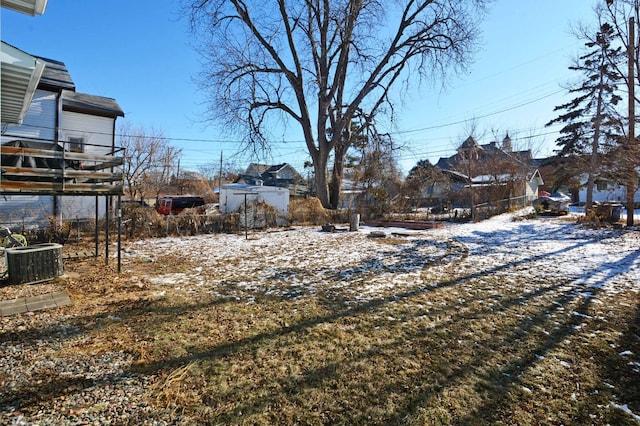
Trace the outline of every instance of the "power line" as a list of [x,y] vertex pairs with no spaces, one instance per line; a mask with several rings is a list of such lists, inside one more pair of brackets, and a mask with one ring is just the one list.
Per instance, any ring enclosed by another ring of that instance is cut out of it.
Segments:
[[[248,143],[246,141],[227,139],[213,139],[178,137],[168,137],[161,135],[144,135],[124,133],[117,133],[113,136],[120,138],[137,138],[154,139],[172,142],[181,142],[205,144],[236,144],[240,145]],[[303,140],[286,140],[270,141],[266,143],[274,148],[278,157],[308,156],[306,149],[299,146],[286,146],[290,145],[303,144]],[[474,119],[481,119],[497,115],[529,105],[565,91],[565,89],[559,89],[534,98],[517,103],[488,113],[475,116]],[[433,146],[427,151],[415,151],[411,153],[401,154],[400,160],[416,159],[441,153],[454,152],[455,148],[451,147],[445,148],[440,145]],[[388,133],[398,136],[455,126],[469,121],[467,120],[454,120],[445,123],[402,131],[393,131]],[[540,129],[510,129],[509,133],[513,136],[526,132],[534,132]],[[207,155],[209,150],[183,147],[183,151],[195,152]],[[551,132],[541,133],[519,138],[520,139],[530,139],[556,133],[556,130]],[[54,130],[52,127],[23,124],[24,127]],[[109,132],[84,131],[84,133],[90,134],[112,136]],[[425,141],[414,140],[403,141],[408,145],[414,145],[420,143],[428,143]],[[183,164],[201,165],[206,163],[183,160]],[[62,131],[79,131],[76,129],[58,128]],[[451,139],[443,137],[429,140]],[[216,150],[210,154],[214,155],[220,150]],[[546,83],[536,87],[543,87],[549,83]],[[298,157],[296,161],[303,162]],[[270,157],[275,156],[271,153]]]
[[[168,137],[160,135],[142,135],[122,133],[117,133],[113,136],[120,138],[137,138],[154,139],[167,141],[186,142],[212,143],[227,144],[243,144],[247,143],[246,141],[229,139],[224,140],[220,139],[189,138],[185,137]],[[474,119],[480,119],[489,117],[523,107],[566,91],[566,89],[560,89],[541,96],[510,106],[488,113],[474,116]],[[470,120],[464,119],[420,128],[401,131],[392,131],[391,134],[400,135],[414,133],[443,128],[463,124]],[[304,143],[304,140],[284,140],[278,141],[274,140],[266,142],[270,145],[294,143]],[[45,126],[39,126],[28,124],[24,124],[21,126],[46,130],[55,130],[55,127]],[[111,133],[106,132],[88,131],[84,131],[84,133],[111,136]],[[77,129],[59,128],[60,131],[78,131]],[[543,86],[549,83],[545,83]]]
[[[539,101],[545,99],[554,95],[566,91],[563,89],[561,89],[522,103],[506,108],[482,115],[473,117],[476,119],[480,119],[485,118],[496,115],[516,109]],[[415,129],[404,131],[399,131],[395,133],[399,134],[405,134],[437,129],[448,127],[456,125],[463,124],[469,121],[468,119],[466,120],[461,120],[438,125],[431,126]]]

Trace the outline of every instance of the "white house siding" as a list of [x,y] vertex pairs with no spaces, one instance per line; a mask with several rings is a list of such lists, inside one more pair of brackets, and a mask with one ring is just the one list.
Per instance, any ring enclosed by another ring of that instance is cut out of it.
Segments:
[[64,111],[62,115],[60,138],[63,141],[68,141],[70,137],[83,137],[86,144],[84,153],[107,154],[111,152],[113,140],[113,132],[114,118],[103,117],[73,112]]
[[2,206],[0,210],[0,225],[9,226],[14,229],[17,228],[21,229],[23,228],[28,229],[46,225],[48,221],[47,217],[53,214],[53,197],[47,196],[8,195],[4,196],[0,196],[0,203]]
[[[84,153],[107,154],[111,153],[113,140],[113,132],[114,118],[103,117],[79,113],[75,112],[63,111],[61,123],[60,140],[67,142],[70,137],[83,137],[85,145]],[[95,218],[95,196],[63,196],[61,199],[61,211],[63,220],[83,220]],[[99,197],[99,204],[98,215],[103,218],[105,211],[105,197]]]
[[[626,188],[625,186],[609,184],[605,190],[598,190],[595,186],[594,188],[592,198],[594,202],[625,202],[626,198]],[[587,191],[586,187],[581,187],[579,193],[579,202],[585,202],[587,197]],[[634,202],[640,203],[640,192],[636,192],[634,198]]]
[[538,196],[538,191],[539,183],[536,179],[528,181],[525,185],[525,193],[526,201],[531,201],[537,198]]
[[22,125],[18,126],[8,126],[2,137],[2,143],[21,138],[32,139],[40,139],[52,141],[55,139],[57,100],[57,93],[37,89],[29,109],[26,114]]
[[[55,137],[57,101],[57,93],[41,90],[36,90],[34,97],[22,125],[18,126],[8,126],[1,139],[3,143],[18,139],[33,139],[53,141]],[[46,224],[46,217],[53,214],[53,197],[45,196],[10,195],[12,196],[0,196],[0,222],[9,225],[30,228]]]
[[281,171],[280,170],[277,177],[281,179],[294,179],[295,177],[295,173],[293,169],[289,166],[285,166]]

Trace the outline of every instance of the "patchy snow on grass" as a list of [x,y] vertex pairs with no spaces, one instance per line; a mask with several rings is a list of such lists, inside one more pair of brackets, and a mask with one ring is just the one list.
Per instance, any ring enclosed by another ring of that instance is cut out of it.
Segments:
[[[449,224],[443,228],[423,231],[411,231],[389,228],[383,229],[389,238],[367,238],[373,228],[361,227],[358,232],[325,233],[314,227],[301,227],[275,232],[252,232],[247,240],[241,235],[221,234],[139,241],[130,244],[124,254],[124,262],[175,254],[196,265],[191,271],[170,273],[151,278],[151,282],[159,286],[171,286],[190,291],[206,291],[243,297],[255,292],[278,296],[297,297],[316,293],[338,298],[346,303],[363,301],[434,284],[429,282],[431,277],[441,279],[455,265],[455,275],[468,279],[498,278],[503,286],[519,285],[526,281],[532,294],[538,291],[540,284],[553,282],[556,290],[573,298],[593,299],[602,291],[613,292],[635,286],[640,280],[640,239],[637,232],[612,229],[591,229],[562,218],[524,219],[514,220],[513,215],[505,214],[479,223]],[[565,300],[556,300],[557,305],[564,306]],[[571,312],[577,316],[586,314],[579,312]]]
[[632,412],[629,408],[627,404],[620,405],[612,402],[611,405],[613,407],[619,409],[623,411],[633,418],[635,421],[640,423],[640,415],[638,415]]

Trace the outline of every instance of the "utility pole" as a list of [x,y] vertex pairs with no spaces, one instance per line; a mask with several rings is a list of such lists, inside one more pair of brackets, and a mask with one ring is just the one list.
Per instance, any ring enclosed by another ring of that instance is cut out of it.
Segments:
[[165,168],[166,174],[166,185],[170,184],[171,178],[170,179],[171,165],[171,147],[167,147],[166,160]]
[[218,186],[219,202],[220,200],[220,194],[222,177],[223,159],[223,153],[221,150],[220,157],[220,165],[218,182]]
[[175,181],[176,181],[178,188],[179,194],[183,194],[183,186],[181,182],[179,177],[180,175],[180,159],[178,159],[176,175]]
[[627,207],[627,226],[634,226],[634,213],[635,207],[634,203],[635,195],[635,170],[637,159],[635,136],[635,95],[634,91],[635,83],[634,59],[635,51],[635,28],[634,17],[629,17],[628,62],[628,77],[627,75],[629,95],[628,96],[628,107],[629,111],[628,126],[628,149],[629,175],[626,189]]

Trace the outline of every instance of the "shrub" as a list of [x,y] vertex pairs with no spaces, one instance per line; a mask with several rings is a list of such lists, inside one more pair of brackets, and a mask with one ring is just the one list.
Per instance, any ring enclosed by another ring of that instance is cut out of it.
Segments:
[[332,220],[332,213],[324,208],[318,198],[312,197],[301,199],[294,199],[290,201],[289,208],[289,220],[291,223],[306,224],[311,224],[316,225],[325,223]]
[[122,206],[122,212],[123,234],[130,238],[140,238],[157,236],[165,229],[164,222],[161,216],[151,207],[135,203],[124,203]]
[[67,222],[60,221],[58,217],[52,215],[48,216],[47,215],[48,227],[45,232],[46,237],[48,242],[53,242],[61,244],[65,244],[69,238],[71,231],[71,224]]

